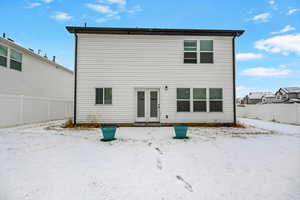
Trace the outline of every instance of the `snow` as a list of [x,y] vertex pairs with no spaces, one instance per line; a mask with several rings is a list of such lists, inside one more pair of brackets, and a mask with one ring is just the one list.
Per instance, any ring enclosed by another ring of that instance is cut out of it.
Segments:
[[270,130],[277,133],[282,133],[286,135],[294,135],[300,137],[300,126],[294,125],[285,124],[272,122],[259,120],[245,118],[241,118],[237,120],[242,124],[244,124],[254,126],[258,128],[269,130]]
[[189,128],[189,139],[181,140],[172,139],[174,133],[172,127],[123,127],[118,129],[117,140],[110,142],[101,142],[99,129],[89,129],[73,130],[56,128],[63,121],[58,121],[0,129],[0,200],[21,199],[42,200],[65,199],[111,200],[118,199],[126,200],[149,199],[171,200],[180,199],[241,200],[279,200],[300,199],[300,148],[299,127],[255,120],[238,119],[243,123],[262,128],[267,130],[250,127],[245,129],[229,128]]

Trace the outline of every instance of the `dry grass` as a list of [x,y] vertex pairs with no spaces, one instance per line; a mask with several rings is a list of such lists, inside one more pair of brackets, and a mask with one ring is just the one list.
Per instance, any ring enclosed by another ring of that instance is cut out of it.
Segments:
[[[73,120],[69,120],[64,124],[63,128],[98,128],[104,126],[108,126],[127,127],[143,127],[141,125],[137,125],[134,123],[104,123],[106,124],[100,123],[77,123],[75,126],[72,121]],[[236,124],[234,123],[158,123],[160,124],[156,124],[153,126],[161,127],[168,127],[176,125],[186,125],[192,127],[224,127],[241,128],[245,128],[245,126],[241,124],[237,123]],[[152,126],[154,125],[145,123],[144,127]]]

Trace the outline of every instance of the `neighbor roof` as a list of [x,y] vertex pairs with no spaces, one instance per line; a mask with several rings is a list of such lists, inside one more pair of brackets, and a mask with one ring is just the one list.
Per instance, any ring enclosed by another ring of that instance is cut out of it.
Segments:
[[300,87],[288,87],[284,88],[280,88],[283,90],[287,93],[300,93]]
[[78,33],[99,34],[124,34],[129,35],[127,34],[138,35],[186,35],[207,36],[239,36],[243,34],[245,30],[236,30],[204,29],[176,29],[154,28],[123,28],[101,27],[81,27],[67,26],[66,29],[71,33]]
[[0,37],[0,42],[4,44],[17,50],[32,56],[40,60],[58,68],[73,74],[73,71],[53,61],[38,54],[37,54],[30,50],[25,48],[26,47],[21,46],[21,45],[2,37]]
[[269,94],[273,94],[270,92],[250,92],[248,96],[249,99],[261,99],[264,95]]

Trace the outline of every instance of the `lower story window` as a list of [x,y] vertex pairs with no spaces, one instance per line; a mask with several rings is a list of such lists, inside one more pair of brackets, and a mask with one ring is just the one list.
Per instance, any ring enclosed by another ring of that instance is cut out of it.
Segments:
[[177,112],[190,112],[190,88],[177,88]]
[[206,88],[193,88],[193,111],[196,112],[206,112],[207,109],[206,108],[207,101],[206,98]]
[[112,88],[96,88],[95,91],[96,94],[95,95],[96,99],[95,97],[95,103],[98,104],[112,104]]
[[223,112],[223,92],[222,88],[210,88],[209,91],[209,111],[212,112]]
[[196,112],[206,112],[206,101],[194,101],[193,104],[193,111]]

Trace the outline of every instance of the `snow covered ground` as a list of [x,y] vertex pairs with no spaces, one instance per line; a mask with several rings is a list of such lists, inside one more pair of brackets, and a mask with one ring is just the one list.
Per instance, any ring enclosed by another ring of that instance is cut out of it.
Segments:
[[184,140],[172,140],[174,133],[171,127],[155,127],[119,128],[117,134],[118,140],[110,142],[100,142],[100,132],[96,129],[74,130],[66,130],[54,128],[49,129],[45,127],[59,125],[62,121],[20,126],[11,128],[0,129],[0,200],[28,200],[63,200],[67,199],[78,200],[137,200],[144,199],[148,200],[203,199],[214,200],[218,199],[227,200],[281,200],[300,199],[300,127],[246,119],[238,119],[243,123],[274,131],[273,133],[255,128],[240,129],[226,128],[189,128],[190,139]]

